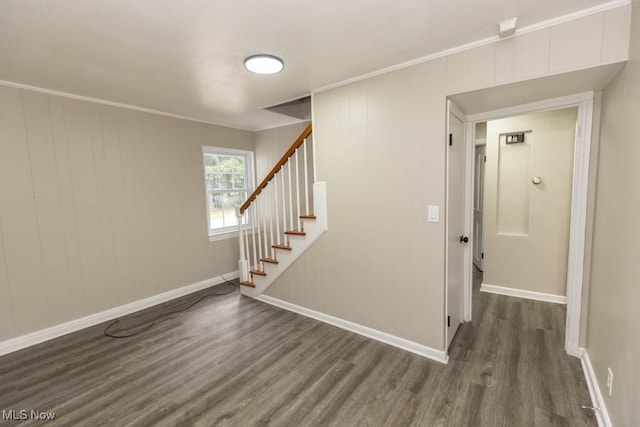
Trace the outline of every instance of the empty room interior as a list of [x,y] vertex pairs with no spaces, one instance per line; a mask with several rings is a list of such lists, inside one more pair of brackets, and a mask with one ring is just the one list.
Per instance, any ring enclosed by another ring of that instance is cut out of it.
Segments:
[[640,284],[635,270],[640,252],[640,0],[509,0],[295,2],[290,0],[231,2],[1,0],[0,9],[0,425],[473,426],[640,426]]

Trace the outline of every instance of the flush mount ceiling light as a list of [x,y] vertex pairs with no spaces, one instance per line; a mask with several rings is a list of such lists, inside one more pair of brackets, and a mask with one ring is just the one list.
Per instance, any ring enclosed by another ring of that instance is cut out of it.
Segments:
[[245,68],[250,71],[254,73],[261,74],[274,74],[280,72],[284,68],[284,64],[282,60],[276,56],[265,54],[258,54],[247,57],[244,62]]

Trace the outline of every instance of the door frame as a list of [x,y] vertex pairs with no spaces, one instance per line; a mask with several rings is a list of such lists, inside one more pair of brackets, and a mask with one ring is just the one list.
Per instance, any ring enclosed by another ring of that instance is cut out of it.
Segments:
[[[589,168],[591,156],[597,156],[597,152],[592,153],[592,145],[594,106],[595,92],[590,91],[469,115],[465,123],[466,167],[467,173],[465,179],[465,229],[473,242],[473,196],[475,123],[480,122],[550,110],[572,107],[578,107],[578,116],[574,149],[568,262],[567,267],[567,309],[565,339],[565,351],[572,356],[581,357],[580,334],[585,263],[589,183],[590,173]],[[473,261],[472,245],[465,247],[463,282],[463,321],[472,321],[472,277]]]

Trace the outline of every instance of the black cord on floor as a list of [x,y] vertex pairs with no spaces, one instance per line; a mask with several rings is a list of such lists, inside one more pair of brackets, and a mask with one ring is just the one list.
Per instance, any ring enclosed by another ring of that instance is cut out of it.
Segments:
[[122,335],[116,335],[109,333],[109,330],[121,320],[117,319],[110,324],[103,332],[104,336],[112,338],[129,338],[140,334],[152,328],[159,319],[186,311],[208,298],[216,296],[222,296],[227,295],[235,291],[236,287],[236,284],[221,276],[226,283],[232,285],[232,287],[229,291],[218,293],[210,293],[205,295],[186,307],[181,309],[161,314],[157,316],[147,325],[141,329],[130,334]]

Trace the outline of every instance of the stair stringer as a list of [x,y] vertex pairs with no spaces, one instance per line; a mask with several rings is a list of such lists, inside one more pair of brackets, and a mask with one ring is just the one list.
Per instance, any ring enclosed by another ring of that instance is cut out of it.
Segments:
[[276,257],[279,264],[273,264],[265,263],[264,268],[266,276],[253,275],[252,281],[256,287],[240,286],[242,294],[247,296],[254,297],[262,294],[308,249],[310,248],[319,237],[327,231],[328,227],[326,191],[326,182],[317,182],[313,184],[313,212],[316,217],[316,220],[303,220],[304,236],[289,235],[289,245],[292,251],[276,249]]

